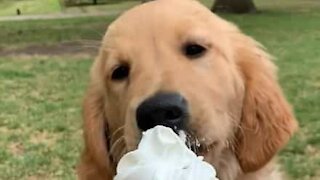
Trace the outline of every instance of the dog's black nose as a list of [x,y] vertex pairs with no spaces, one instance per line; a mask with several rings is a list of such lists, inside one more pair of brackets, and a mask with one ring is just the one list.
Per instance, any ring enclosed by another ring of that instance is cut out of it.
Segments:
[[161,125],[172,128],[176,132],[179,130],[184,129],[188,116],[187,102],[182,96],[176,93],[159,93],[150,98],[145,100],[138,108],[136,114],[137,123],[139,128],[143,131],[145,131],[158,125]]

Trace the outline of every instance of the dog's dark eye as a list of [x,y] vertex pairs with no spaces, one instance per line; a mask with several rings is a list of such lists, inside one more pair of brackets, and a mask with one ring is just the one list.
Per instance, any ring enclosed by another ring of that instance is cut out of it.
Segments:
[[200,57],[206,52],[206,48],[198,44],[193,43],[190,43],[186,44],[183,48],[183,52],[187,57],[192,58],[196,58]]
[[129,65],[123,64],[124,65],[120,65],[116,67],[112,73],[111,79],[115,81],[120,81],[125,79],[129,76],[130,70],[130,69]]

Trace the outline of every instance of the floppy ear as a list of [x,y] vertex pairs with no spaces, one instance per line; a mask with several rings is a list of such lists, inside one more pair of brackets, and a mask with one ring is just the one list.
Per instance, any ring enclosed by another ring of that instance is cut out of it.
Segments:
[[101,83],[99,78],[104,77],[99,75],[102,71],[99,70],[103,67],[102,62],[98,58],[95,62],[91,70],[91,81],[90,85],[85,97],[83,105],[83,113],[84,123],[83,125],[85,145],[85,149],[82,155],[82,158],[78,168],[79,179],[86,180],[90,180],[95,179],[100,180],[112,180],[114,172],[114,168],[109,156],[108,149],[108,143],[106,139],[108,133],[106,128],[107,126],[107,121],[104,114],[104,97]]
[[239,131],[237,135],[236,154],[241,167],[244,172],[250,172],[258,170],[271,160],[276,153],[287,143],[298,126],[291,109],[282,92],[278,84],[276,76],[276,68],[270,60],[270,56],[264,52],[258,43],[246,36],[241,35],[234,41],[236,44],[236,50],[234,55],[243,77],[245,85],[245,96],[243,102],[242,116]]

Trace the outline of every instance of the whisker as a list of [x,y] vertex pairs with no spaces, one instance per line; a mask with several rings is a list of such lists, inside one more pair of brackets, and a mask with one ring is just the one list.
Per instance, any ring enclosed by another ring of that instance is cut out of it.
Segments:
[[195,153],[197,154],[199,151],[199,149],[201,145],[199,140],[197,136],[196,137],[192,131],[186,131],[186,146],[190,149]]
[[122,130],[124,130],[124,126],[121,126],[113,132],[109,137],[110,139],[113,135],[114,136],[119,132]]
[[79,41],[75,41],[77,42],[83,46],[95,47],[96,48],[100,47],[102,43],[100,41],[88,40],[77,40]]
[[[127,148],[126,150],[125,146],[121,147],[123,148],[119,148],[119,150],[120,151],[115,152],[117,153],[112,154],[113,160],[115,160],[115,162],[119,162],[122,156],[127,153]],[[120,149],[123,149],[121,151]]]
[[123,149],[119,155],[119,157],[121,157],[125,154],[127,153],[127,149],[125,148],[123,148]]
[[115,162],[119,162],[120,158],[127,152],[127,149],[125,145],[124,137],[119,138],[116,142],[115,142],[110,151],[111,156]]
[[[95,34],[102,38],[102,36],[103,38],[105,34],[105,30],[101,31],[99,31],[93,28],[91,28],[90,31],[94,33],[97,33]],[[105,29],[105,28],[104,27],[104,29]]]
[[101,43],[102,45],[101,40],[87,39],[79,39],[81,40],[77,40],[77,42],[92,43],[99,44],[100,45]]
[[124,136],[123,136],[119,138],[111,145],[110,152],[111,154],[115,154],[114,153],[117,147],[121,145],[121,143],[124,143],[125,141],[125,140]]

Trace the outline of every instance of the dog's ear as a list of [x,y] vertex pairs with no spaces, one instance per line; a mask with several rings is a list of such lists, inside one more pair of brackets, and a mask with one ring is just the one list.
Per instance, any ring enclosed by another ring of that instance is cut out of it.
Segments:
[[242,116],[239,131],[236,137],[236,154],[241,167],[244,172],[250,172],[255,171],[262,167],[271,160],[274,156],[288,141],[298,126],[291,109],[282,92],[277,81],[275,65],[271,62],[270,57],[259,44],[250,38],[240,34],[233,42],[235,43],[235,52],[234,57],[243,76],[245,87],[245,94],[243,102]]
[[78,168],[79,179],[87,180],[92,179],[97,179],[112,180],[114,172],[113,164],[109,156],[107,139],[105,138],[108,136],[107,121],[105,117],[104,110],[104,94],[101,79],[103,76],[102,71],[103,65],[102,61],[98,57],[92,67],[91,72],[91,80],[84,100],[83,107],[83,115],[84,123],[83,125],[85,145],[85,149],[82,155],[82,158]]

